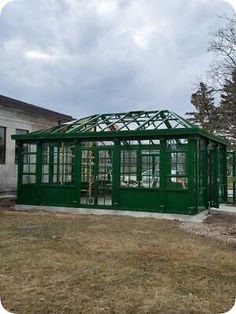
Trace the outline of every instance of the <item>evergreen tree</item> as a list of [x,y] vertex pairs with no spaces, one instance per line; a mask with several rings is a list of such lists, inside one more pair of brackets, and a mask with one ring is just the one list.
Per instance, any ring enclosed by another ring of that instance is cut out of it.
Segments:
[[192,112],[188,112],[185,114],[190,116],[189,121],[190,121],[196,124],[201,127],[206,129],[211,132],[215,132],[217,128],[217,110],[215,106],[214,107],[214,102],[213,91],[207,87],[206,83],[200,82],[198,88],[196,92],[192,94],[191,98],[191,102],[194,107],[195,107],[196,111]]
[[226,79],[222,89],[220,107],[219,105],[220,127],[220,132],[225,138],[229,140],[231,144],[231,148],[236,149],[236,70],[234,70],[232,74],[232,78],[230,79]]

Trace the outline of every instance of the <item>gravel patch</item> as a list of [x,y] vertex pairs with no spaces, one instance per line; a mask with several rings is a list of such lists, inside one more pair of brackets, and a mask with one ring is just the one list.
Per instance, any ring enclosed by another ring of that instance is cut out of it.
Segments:
[[212,214],[207,217],[204,221],[200,223],[188,222],[181,223],[181,227],[188,232],[201,236],[209,238],[213,238],[231,243],[235,243],[236,245],[236,216],[234,215],[227,215],[221,214],[215,213],[217,214]]

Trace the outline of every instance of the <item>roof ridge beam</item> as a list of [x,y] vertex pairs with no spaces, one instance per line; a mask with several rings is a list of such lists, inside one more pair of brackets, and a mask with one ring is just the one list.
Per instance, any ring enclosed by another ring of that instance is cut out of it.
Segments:
[[[143,111],[137,111],[139,112],[131,113],[133,112],[128,112],[129,115],[130,113],[132,118],[134,114],[136,115],[135,119],[139,118],[139,117],[147,112]],[[138,125],[138,122],[134,120],[134,117],[132,120],[125,124],[120,128],[116,131],[118,131],[122,130],[125,126],[129,131],[130,129],[128,127],[129,124],[132,123],[137,123]]]
[[101,131],[105,131],[107,129],[111,127],[120,121],[122,121],[129,113],[129,112],[125,114],[124,115],[124,116],[119,118],[115,121],[114,121],[101,130]]
[[155,125],[153,119],[154,119],[159,115],[161,111],[157,111],[159,112],[155,112],[157,113],[155,114],[147,120],[140,125],[139,126],[136,130],[139,130],[144,127],[147,123],[148,125],[149,126],[151,121],[153,121],[151,124],[153,124],[155,127]]

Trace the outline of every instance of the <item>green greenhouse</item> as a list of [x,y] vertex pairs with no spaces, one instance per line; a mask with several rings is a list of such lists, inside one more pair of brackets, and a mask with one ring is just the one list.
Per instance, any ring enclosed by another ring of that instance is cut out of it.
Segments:
[[174,113],[166,110],[159,111],[133,111],[124,113],[104,114],[98,114],[38,131],[22,135],[13,135],[12,138],[16,140],[18,149],[18,181],[17,204],[85,208],[123,210],[170,213],[195,214],[210,207],[219,207],[220,203],[227,201],[227,156],[226,151],[227,143],[220,138],[201,129]]

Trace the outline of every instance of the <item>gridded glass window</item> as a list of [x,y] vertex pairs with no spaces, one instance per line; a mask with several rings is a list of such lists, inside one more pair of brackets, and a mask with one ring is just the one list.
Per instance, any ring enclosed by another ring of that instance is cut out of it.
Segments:
[[120,182],[121,186],[132,187],[136,187],[138,186],[137,175],[137,150],[130,149],[128,150],[122,149],[121,152],[120,177]]
[[124,145],[139,145],[139,141],[137,140],[122,140],[121,143],[122,147]]
[[[18,164],[18,154],[19,148],[18,143],[16,140],[15,149],[15,164]],[[27,134],[28,132],[28,130],[18,129],[16,129],[15,134],[18,135]]]
[[173,175],[180,176],[185,175],[186,171],[185,169],[186,163],[186,153],[184,152],[172,152],[169,157],[170,165],[171,175]]
[[159,145],[160,144],[160,140],[158,139],[154,139],[150,140],[140,140],[140,144],[143,145]]
[[169,139],[171,140],[167,140],[167,151],[187,151],[188,147],[188,139]]
[[94,167],[95,163],[94,158],[95,160],[94,151],[93,153],[92,149],[85,149],[83,150],[82,151],[81,157],[82,159],[82,165],[81,178],[81,182],[88,182],[90,177],[94,177]]
[[94,151],[91,147],[91,149],[83,149],[81,153],[81,194],[80,203],[83,204],[94,204],[95,200],[95,192],[94,188],[95,178],[95,158]]
[[50,145],[48,143],[44,143],[42,147],[42,183],[49,183],[49,174],[50,156]]
[[142,170],[141,177],[140,186],[146,188],[159,188],[160,184],[160,157],[159,150],[141,150],[141,166]]
[[187,189],[188,187],[187,168],[186,170],[187,160],[187,143],[188,143],[186,139],[180,139],[178,140],[168,140],[167,143],[167,188],[176,189]]
[[71,143],[44,143],[42,147],[42,183],[59,184],[66,184],[73,183],[73,176],[74,150],[74,145]]
[[[59,149],[59,165],[60,163],[59,172],[59,182],[62,183],[72,183],[73,181],[73,174],[74,154],[74,145],[70,143],[63,144],[63,142]],[[57,151],[54,151],[54,165],[55,169],[54,173],[56,172],[56,168],[58,159],[58,155]],[[56,174],[55,173],[53,180],[54,184],[57,178]]]
[[81,141],[80,146],[84,147],[88,147],[88,148],[92,146],[112,146],[114,145],[114,141],[110,141],[106,140],[106,141]]
[[37,156],[36,158],[37,149],[37,145],[35,144],[25,144],[27,143],[23,144],[23,163],[22,180],[22,184],[35,184],[36,182],[36,162]]
[[99,150],[98,155],[98,174],[97,178],[98,184],[98,188],[97,203],[100,205],[112,205],[112,162],[113,154],[111,150],[107,149],[108,150]]
[[4,127],[0,127],[0,164],[5,164],[5,160],[6,148],[6,128]]

